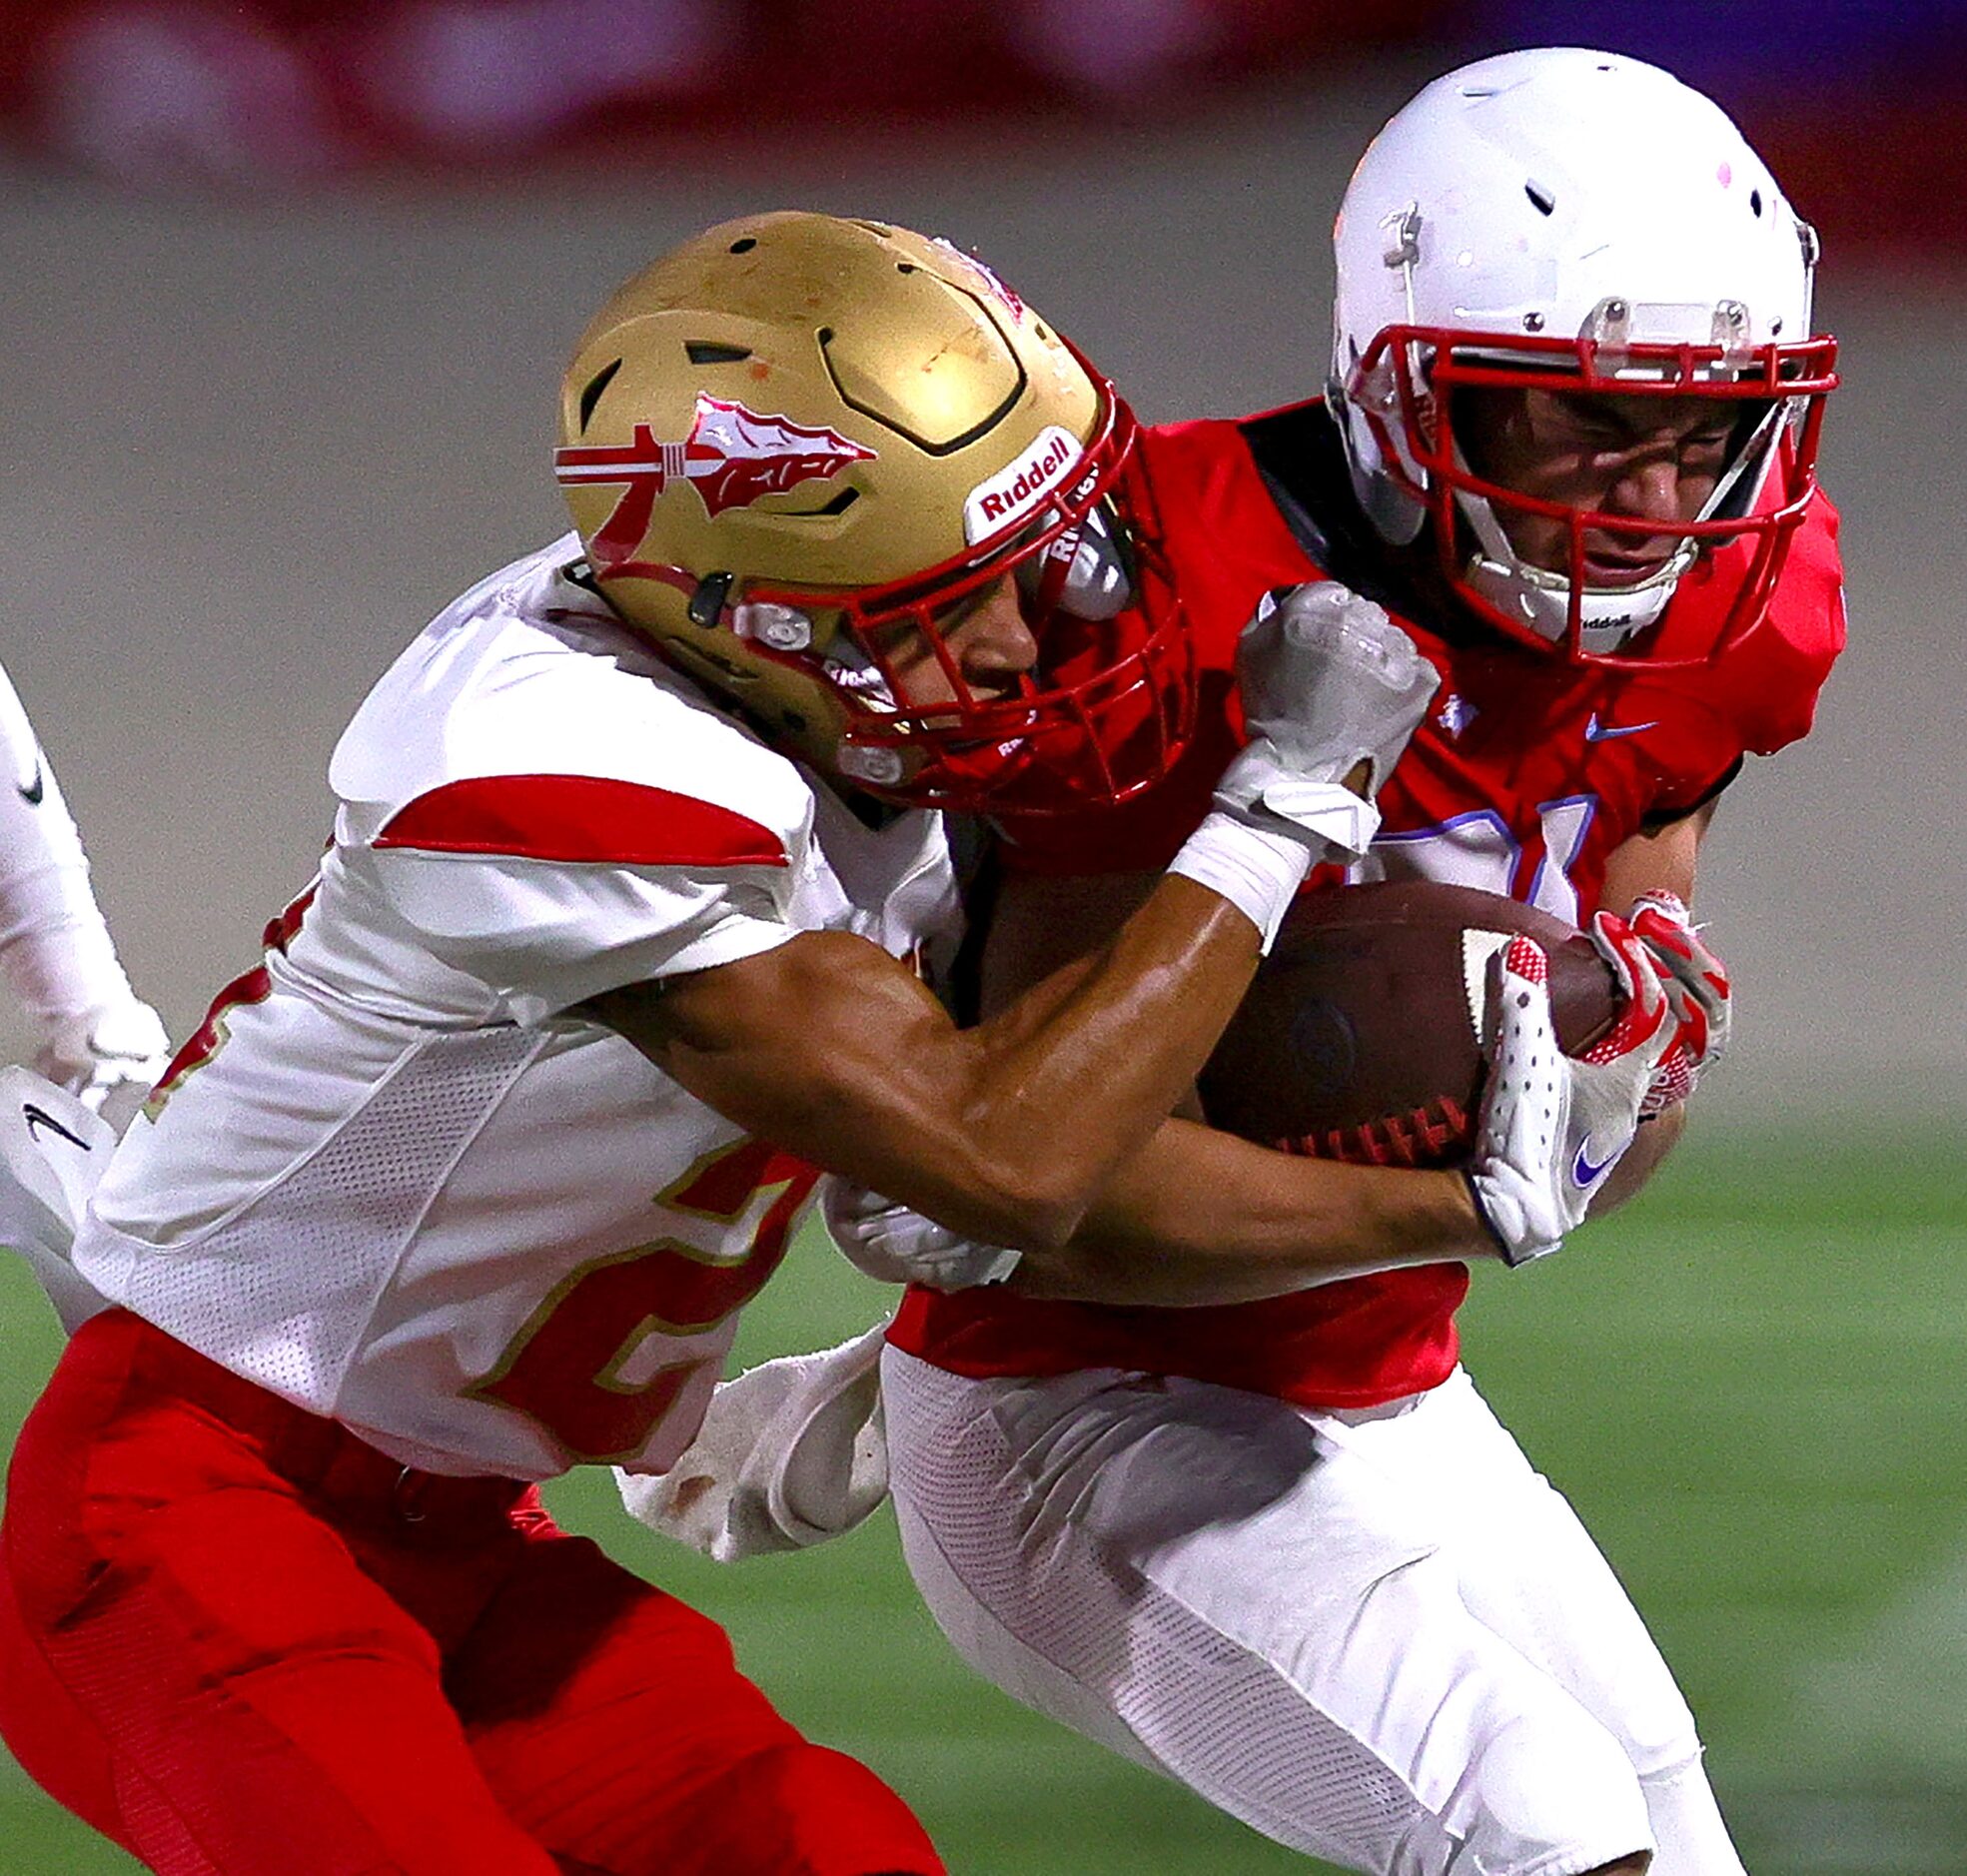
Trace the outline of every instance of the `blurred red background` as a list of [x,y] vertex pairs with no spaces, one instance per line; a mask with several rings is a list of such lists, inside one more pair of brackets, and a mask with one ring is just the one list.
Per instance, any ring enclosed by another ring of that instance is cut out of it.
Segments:
[[1762,0],[1671,0],[1639,9],[1587,3],[1291,0],[0,0],[0,137],[34,160],[140,187],[256,187],[404,172],[486,186],[547,166],[741,166],[746,152],[872,143],[903,148],[923,138],[994,151],[1221,113],[1227,135],[1278,99],[1345,85],[1349,64],[1406,57],[1421,75],[1505,46],[1544,42],[1602,45],[1653,59],[1708,90],[1732,111],[1843,262],[1865,253],[1937,268],[1967,264],[1967,11],[1952,0],[1820,0],[1805,8]]

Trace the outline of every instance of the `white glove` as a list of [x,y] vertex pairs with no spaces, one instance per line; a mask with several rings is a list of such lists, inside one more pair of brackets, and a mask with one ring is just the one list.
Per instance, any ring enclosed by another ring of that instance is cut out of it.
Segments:
[[722,1562],[808,1546],[845,1532],[861,1522],[887,1496],[888,1466],[878,1382],[885,1322],[832,1350],[766,1362],[717,1387],[696,1438],[665,1473],[649,1476],[615,1469],[623,1505],[637,1520]]
[[[1258,925],[1266,951],[1311,865],[1327,860],[1348,863],[1365,855],[1381,820],[1371,798],[1399,758],[1440,681],[1437,673],[1383,608],[1331,580],[1290,588],[1281,599],[1267,595],[1239,638],[1237,670],[1249,741],[1222,773],[1210,812],[1169,868],[1227,897]],[[1367,771],[1364,796],[1347,785],[1362,764]]]
[[134,996],[61,1021],[33,1059],[36,1071],[78,1097],[107,1120],[119,1135],[129,1124],[172,1058],[169,1040],[156,1010]]
[[1637,899],[1629,924],[1663,978],[1680,1025],[1679,1037],[1663,1059],[1647,1095],[1642,1113],[1649,1118],[1690,1098],[1704,1069],[1724,1056],[1731,1037],[1732,1002],[1729,975],[1719,958],[1703,943],[1684,903],[1675,895],[1662,889]]
[[103,1119],[70,1094],[20,1065],[0,1068],[0,1242],[26,1258],[69,1333],[110,1305],[73,1266],[72,1249],[77,1225],[116,1147],[115,1135]]
[[1662,1057],[1674,1042],[1679,1028],[1667,993],[1646,952],[1623,921],[1601,913],[1593,921],[1592,936],[1618,976],[1625,1007],[1609,1033],[1578,1057],[1565,1056],[1558,1044],[1550,1012],[1547,954],[1519,934],[1499,954],[1486,1079],[1475,1145],[1467,1176],[1478,1213],[1511,1267],[1556,1251],[1567,1233],[1581,1223],[1607,1175],[1634,1138],[1645,1097]]
[[1268,594],[1238,640],[1237,676],[1249,745],[1226,769],[1216,804],[1251,814],[1263,823],[1302,828],[1355,858],[1364,851],[1379,817],[1354,817],[1351,826],[1327,832],[1327,815],[1347,813],[1327,792],[1335,790],[1361,803],[1343,784],[1363,762],[1369,767],[1365,794],[1369,802],[1404,751],[1439,683],[1438,673],[1381,606],[1330,580],[1297,586],[1279,597]]
[[822,1185],[821,1210],[827,1232],[844,1257],[862,1273],[879,1281],[901,1284],[917,1283],[942,1292],[1001,1282],[1010,1276],[1021,1260],[1019,1251],[970,1241],[879,1194],[829,1175]]

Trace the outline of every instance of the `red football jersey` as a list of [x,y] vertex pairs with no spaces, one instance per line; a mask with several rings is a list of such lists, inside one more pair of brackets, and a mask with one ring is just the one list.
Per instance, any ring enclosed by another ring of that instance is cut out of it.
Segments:
[[[1766,619],[1707,665],[1649,673],[1575,665],[1505,641],[1403,586],[1351,500],[1332,423],[1315,403],[1246,422],[1206,421],[1148,431],[1142,447],[1178,585],[1190,612],[1204,682],[1196,743],[1165,782],[1122,808],[1004,826],[1004,862],[1023,871],[1076,875],[1161,869],[1205,812],[1217,777],[1241,738],[1232,671],[1238,633],[1266,589],[1336,576],[1388,604],[1443,676],[1428,716],[1380,794],[1383,827],[1359,878],[1430,877],[1511,895],[1577,924],[1597,907],[1608,855],[1629,837],[1683,817],[1728,783],[1745,752],[1768,753],[1808,731],[1819,689],[1844,639],[1836,510],[1819,494],[1793,542]],[[1105,1366],[1198,1378],[1320,1407],[1368,1406],[1440,1384],[1458,1358],[1454,1316],[1468,1288],[1467,1267],[1458,1263],[1384,1273],[1246,1305],[1174,1310],[1038,1302],[998,1289],[908,1294],[890,1340],[924,1359],[966,1376],[1044,1374]],[[1736,547],[1684,575],[1657,633],[1662,657],[1697,652],[1723,619]]]

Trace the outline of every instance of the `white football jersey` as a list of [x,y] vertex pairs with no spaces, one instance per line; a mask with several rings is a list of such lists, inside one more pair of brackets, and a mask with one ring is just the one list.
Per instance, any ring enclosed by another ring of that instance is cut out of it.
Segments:
[[940,816],[915,810],[866,826],[831,791],[721,710],[562,572],[579,547],[572,534],[482,582],[435,619],[369,695],[335,751],[329,777],[340,802],[333,843],[312,893],[269,929],[267,961],[224,993],[117,1154],[77,1239],[76,1264],[106,1294],[227,1367],[426,1470],[541,1478],[585,1460],[659,1471],[690,1441],[730,1345],[737,1311],[774,1269],[817,1172],[721,1118],[612,1033],[567,1011],[608,988],[728,963],[818,929],[859,932],[899,957],[956,936],[958,900]]

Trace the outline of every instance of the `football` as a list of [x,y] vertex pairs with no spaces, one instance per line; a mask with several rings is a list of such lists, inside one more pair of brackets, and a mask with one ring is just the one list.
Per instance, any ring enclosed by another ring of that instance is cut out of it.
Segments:
[[1472,1145],[1485,1067],[1482,1046],[1492,959],[1514,932],[1533,938],[1549,955],[1553,1015],[1559,1042],[1568,1054],[1584,1050],[1612,1025],[1618,1004],[1614,976],[1589,939],[1547,912],[1480,890],[1427,880],[1327,889],[1300,897],[1198,1082],[1204,1111],[1211,1125],[1265,1145],[1308,1155],[1388,1165],[1448,1167],[1463,1160]]

